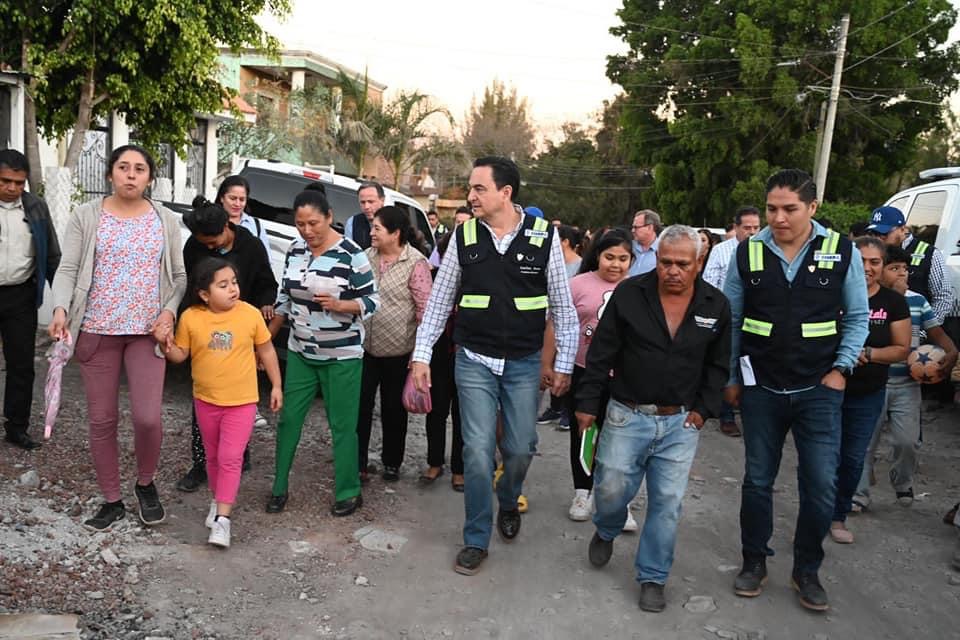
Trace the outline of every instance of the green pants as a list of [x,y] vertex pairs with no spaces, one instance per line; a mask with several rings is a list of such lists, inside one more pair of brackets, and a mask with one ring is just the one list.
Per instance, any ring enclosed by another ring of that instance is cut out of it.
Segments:
[[311,361],[292,351],[288,351],[284,387],[284,401],[277,429],[276,456],[276,470],[272,493],[277,496],[287,493],[289,474],[300,438],[304,421],[320,386],[332,435],[335,478],[335,501],[341,501],[360,495],[358,459],[357,421],[362,372],[362,359]]

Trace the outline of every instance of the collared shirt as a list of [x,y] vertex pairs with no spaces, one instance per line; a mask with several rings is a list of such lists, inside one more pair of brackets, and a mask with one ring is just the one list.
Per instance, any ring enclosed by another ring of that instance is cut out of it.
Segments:
[[246,229],[262,243],[267,253],[269,263],[270,251],[271,251],[269,237],[266,229],[261,222],[246,212],[242,212],[239,225]]
[[[841,368],[853,368],[868,335],[869,307],[862,258],[858,249],[854,245],[841,292],[844,312],[840,322],[841,339],[833,366]],[[723,291],[730,301],[732,320],[731,363],[729,384],[740,384],[739,362],[744,300],[744,288],[735,259],[730,262]],[[788,261],[783,252],[775,242],[771,227],[765,227],[755,237],[764,243],[778,258],[787,281],[792,282],[803,265],[810,243],[817,237],[827,237],[828,231],[814,219],[811,234],[792,261]],[[795,389],[787,392],[794,393],[805,389]],[[781,390],[767,389],[777,393],[785,392]]]
[[[911,350],[915,349],[921,344],[929,330],[940,325],[930,305],[924,296],[911,290],[907,290],[904,295],[911,313]],[[888,371],[889,381],[895,384],[902,384],[911,382],[916,385],[920,385],[910,377],[908,367],[905,361],[891,364]]]
[[35,271],[35,250],[32,234],[27,220],[22,201],[19,197],[16,201],[8,203],[0,201],[0,286],[18,285],[28,281]]
[[722,290],[726,277],[730,261],[732,257],[735,253],[740,241],[739,242],[735,236],[716,245],[711,251],[703,272],[703,279],[710,284]]
[[730,342],[730,305],[721,293],[697,279],[692,299],[674,336],[670,335],[658,288],[658,276],[656,271],[623,281],[614,291],[601,317],[587,354],[586,368],[576,392],[578,410],[597,416],[604,390],[609,386],[610,396],[621,402],[683,407],[697,412],[705,419],[719,415],[723,389],[728,378]]
[[657,237],[648,249],[644,250],[638,242],[634,241],[633,246],[634,261],[629,270],[629,275],[634,276],[643,274],[656,269],[657,252],[659,241]]
[[[549,311],[554,322],[557,347],[555,369],[557,373],[569,374],[573,371],[574,359],[578,344],[579,323],[574,309],[561,246],[558,235],[554,233],[547,266],[547,283]],[[429,364],[432,356],[433,346],[443,331],[454,305],[462,270],[457,253],[457,243],[455,239],[451,239],[436,276],[428,305],[417,333],[416,347],[413,353],[412,361]],[[523,214],[519,222],[512,231],[499,238],[485,221],[479,220],[489,231],[496,250],[503,256],[523,224]],[[481,355],[464,348],[466,356],[484,365],[496,375],[502,375],[506,360]]]
[[[952,312],[954,305],[954,292],[952,280],[947,274],[945,258],[942,252],[934,247],[932,251],[928,285],[932,298],[929,302],[938,321],[942,324],[946,316],[959,315]],[[914,238],[911,233],[907,233],[900,247],[906,250]]]

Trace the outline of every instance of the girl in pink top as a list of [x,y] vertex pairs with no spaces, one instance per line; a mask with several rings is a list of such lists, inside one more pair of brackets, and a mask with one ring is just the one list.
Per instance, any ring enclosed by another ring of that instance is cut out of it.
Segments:
[[[580,337],[570,389],[565,398],[570,416],[575,414],[575,396],[578,384],[584,372],[586,357],[592,338],[608,301],[617,285],[628,276],[633,257],[631,239],[625,230],[611,229],[598,238],[591,246],[581,265],[580,273],[571,279],[570,284],[573,302],[576,309],[580,325]],[[587,521],[592,515],[592,477],[584,472],[579,461],[581,442],[579,430],[575,427],[570,429],[570,462],[574,482],[575,494],[568,514],[571,519],[577,521]],[[543,353],[544,371],[552,371],[555,351],[552,324],[548,323]],[[637,526],[629,516],[624,529]],[[602,416],[606,411],[601,409],[598,413],[598,426],[602,426]]]

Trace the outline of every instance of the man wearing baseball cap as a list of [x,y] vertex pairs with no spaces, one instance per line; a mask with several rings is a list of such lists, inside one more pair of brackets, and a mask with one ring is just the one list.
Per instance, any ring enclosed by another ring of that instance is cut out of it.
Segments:
[[907,227],[905,217],[900,209],[890,206],[880,206],[872,212],[870,224],[866,228],[868,233],[882,238],[887,245],[902,247],[910,254],[908,285],[909,289],[922,295],[930,302],[938,322],[943,324],[945,318],[950,312],[953,304],[954,292],[951,280],[947,275],[945,258],[939,249],[913,236]]

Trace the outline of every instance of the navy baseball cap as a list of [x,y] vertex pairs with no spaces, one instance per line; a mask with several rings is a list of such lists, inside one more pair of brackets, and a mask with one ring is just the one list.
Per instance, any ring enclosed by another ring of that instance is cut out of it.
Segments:
[[890,206],[883,206],[877,208],[872,212],[870,224],[866,228],[867,231],[871,231],[885,235],[895,228],[904,226],[906,222],[905,218],[901,210]]

